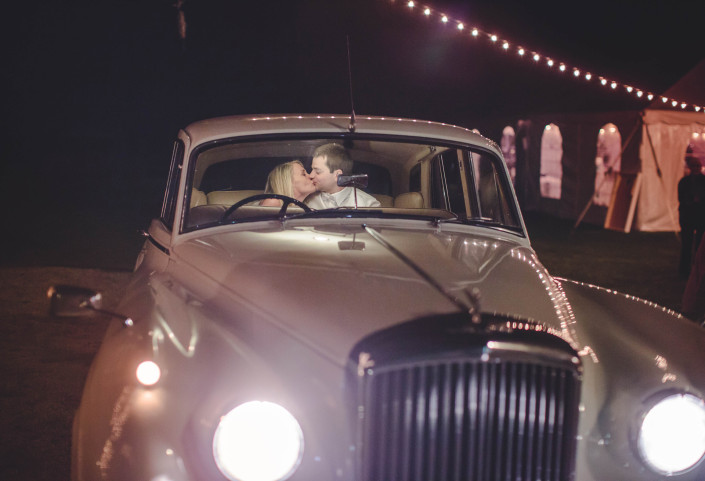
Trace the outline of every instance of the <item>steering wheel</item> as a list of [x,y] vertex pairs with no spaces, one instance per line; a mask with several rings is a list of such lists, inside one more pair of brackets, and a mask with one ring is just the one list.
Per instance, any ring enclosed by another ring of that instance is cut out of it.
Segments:
[[277,215],[278,219],[284,219],[288,205],[293,204],[301,208],[306,212],[311,212],[312,209],[302,202],[288,196],[277,194],[263,193],[265,194],[259,194],[245,198],[229,207],[222,215],[219,220],[220,223],[225,223],[228,218],[240,207],[255,201],[272,198],[277,199],[282,201],[282,206]]

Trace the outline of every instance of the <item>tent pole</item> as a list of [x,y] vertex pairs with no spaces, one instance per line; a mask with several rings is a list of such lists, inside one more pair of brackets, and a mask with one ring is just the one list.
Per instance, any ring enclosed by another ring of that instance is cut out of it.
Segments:
[[[602,186],[607,179],[608,178],[604,177],[598,186],[594,188],[593,193],[590,199],[582,211],[572,229],[570,233],[573,234],[589,210],[593,203],[596,194]],[[637,130],[643,121],[644,120],[640,116],[632,130],[626,140],[623,144],[619,154],[617,158],[620,159],[627,146],[628,146]]]
[[[664,196],[666,192],[661,170],[655,150],[652,141],[649,129],[647,124],[643,122],[643,111],[642,113],[642,122],[644,125],[647,137],[654,161],[659,179],[660,183]],[[675,227],[677,224],[673,216],[673,214],[670,208],[667,208],[672,225]],[[678,239],[680,240],[679,232],[679,228],[674,228],[673,231]]]

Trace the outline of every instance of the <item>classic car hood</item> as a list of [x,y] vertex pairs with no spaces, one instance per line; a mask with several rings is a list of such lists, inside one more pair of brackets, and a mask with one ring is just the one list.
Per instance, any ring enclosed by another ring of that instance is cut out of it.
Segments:
[[516,235],[490,229],[459,226],[430,227],[428,223],[410,222],[402,227],[397,225],[367,224],[387,242],[415,264],[410,266],[369,234],[360,223],[341,226],[339,218],[336,224],[299,225],[284,228],[278,223],[269,224],[270,229],[225,230],[179,244],[173,248],[179,261],[189,265],[228,289],[228,294],[342,365],[354,344],[368,334],[405,321],[438,313],[458,312],[459,307],[425,279],[418,269],[426,273],[453,296],[468,300],[467,292],[476,288],[480,293],[481,311],[505,314],[538,320],[570,342],[572,335],[559,291],[524,239]]

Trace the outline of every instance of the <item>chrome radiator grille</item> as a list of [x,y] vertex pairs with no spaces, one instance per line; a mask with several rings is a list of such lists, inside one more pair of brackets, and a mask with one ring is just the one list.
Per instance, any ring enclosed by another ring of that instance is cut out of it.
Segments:
[[457,359],[375,367],[359,379],[360,394],[358,409],[360,417],[361,470],[364,481],[487,481],[491,480],[524,481],[562,481],[572,479],[580,379],[577,367],[565,363],[509,359]]

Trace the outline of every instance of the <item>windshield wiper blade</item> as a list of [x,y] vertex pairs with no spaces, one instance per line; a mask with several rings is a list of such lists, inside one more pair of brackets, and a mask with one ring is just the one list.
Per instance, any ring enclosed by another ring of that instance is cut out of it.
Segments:
[[442,224],[447,223],[462,223],[462,219],[456,214],[452,212],[448,211],[445,211],[452,215],[452,217],[439,217],[437,216],[433,218],[433,225],[437,227]]
[[504,226],[505,225],[491,218],[485,217],[476,217],[462,218],[455,213],[453,218],[439,218],[434,221],[435,224],[438,225],[445,223],[457,223],[473,225],[500,226]]

